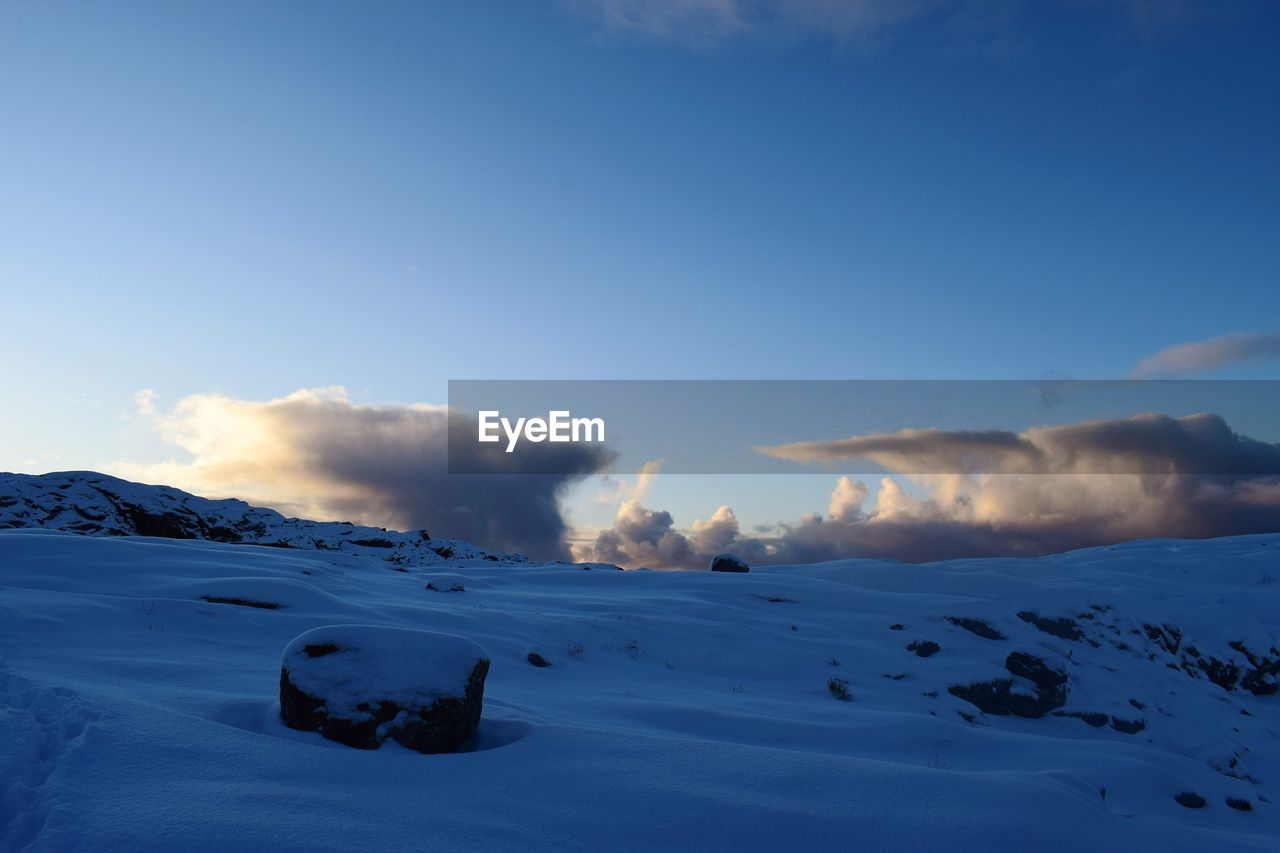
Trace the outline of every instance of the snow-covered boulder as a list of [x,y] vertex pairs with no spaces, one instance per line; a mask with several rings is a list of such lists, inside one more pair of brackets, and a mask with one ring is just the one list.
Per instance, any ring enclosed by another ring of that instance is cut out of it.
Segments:
[[324,737],[361,749],[376,749],[389,739],[422,753],[453,752],[473,734],[481,717],[484,683],[491,661],[480,645],[459,636],[410,629],[354,625],[338,625],[312,629],[293,639],[283,652],[280,681],[281,717],[290,728],[319,732]]
[[710,566],[710,570],[714,572],[722,572],[745,573],[750,571],[749,566],[743,561],[737,557],[731,554],[724,553],[716,556],[711,560]]

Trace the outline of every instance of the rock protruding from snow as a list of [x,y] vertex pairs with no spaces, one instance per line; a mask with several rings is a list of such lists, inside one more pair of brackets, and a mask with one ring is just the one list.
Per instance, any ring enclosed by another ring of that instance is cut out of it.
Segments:
[[713,572],[745,573],[750,571],[750,567],[743,561],[737,557],[731,554],[724,553],[716,556],[711,560],[710,569]]
[[273,510],[255,507],[236,499],[210,500],[171,487],[144,485],[93,472],[66,472],[41,475],[0,474],[0,528],[40,528],[66,531],[92,536],[142,536],[209,541],[356,554],[383,560],[397,568],[475,563],[486,564],[528,563],[522,554],[493,554],[466,541],[432,539],[426,530],[400,532],[342,522],[320,522],[286,517]]
[[312,629],[293,639],[283,652],[280,681],[281,717],[290,728],[317,732],[325,737],[360,749],[376,749],[389,739],[422,753],[454,752],[474,733],[482,713],[484,684],[491,662],[486,652],[473,641],[454,635],[390,627],[340,625]]
[[[985,713],[1033,718],[1041,717],[1063,706],[1066,700],[1068,676],[1066,672],[1050,666],[1038,657],[1025,652],[1015,651],[1006,658],[1005,667],[1011,675],[1025,679],[1034,685],[1035,693],[1030,693],[1018,688],[1013,679],[999,679],[969,684],[950,685],[947,690],[953,695],[971,703]],[[1104,725],[1107,718],[1103,715]]]

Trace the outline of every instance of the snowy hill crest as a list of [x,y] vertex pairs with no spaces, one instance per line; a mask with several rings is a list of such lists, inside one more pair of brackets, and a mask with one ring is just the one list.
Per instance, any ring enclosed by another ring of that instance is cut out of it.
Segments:
[[37,528],[66,531],[91,536],[147,536],[306,550],[335,551],[373,556],[399,567],[431,566],[478,561],[507,564],[529,562],[522,554],[494,554],[463,540],[432,539],[426,530],[401,532],[343,522],[322,522],[286,517],[274,510],[252,506],[238,499],[215,500],[199,497],[172,487],[139,484],[95,472],[64,472],[41,475],[0,474],[0,528]]

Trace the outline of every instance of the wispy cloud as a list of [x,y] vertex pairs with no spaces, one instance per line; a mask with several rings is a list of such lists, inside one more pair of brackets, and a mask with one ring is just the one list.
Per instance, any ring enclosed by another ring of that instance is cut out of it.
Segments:
[[1172,377],[1208,371],[1239,363],[1280,358],[1280,332],[1248,334],[1231,334],[1179,345],[1161,350],[1142,359],[1132,372],[1134,378]]
[[686,41],[721,40],[737,36],[768,33],[814,33],[843,37],[865,34],[909,20],[926,11],[950,5],[950,0],[570,0],[568,4],[580,14],[595,22],[607,31],[627,33],[645,37]]
[[[923,20],[936,20],[947,32],[963,41],[982,34],[985,39],[1006,42],[1036,4],[1030,1],[992,4],[983,0],[560,0],[564,4],[605,31],[656,39],[697,43],[722,41],[738,37],[785,36],[818,36],[844,41],[870,38],[900,26]],[[1118,15],[1134,32],[1150,35],[1191,20],[1197,0],[1126,0],[1120,3],[1077,6],[1080,13]]]
[[803,442],[758,448],[759,452],[782,459],[809,464],[868,460],[900,474],[995,474],[1014,475],[1079,474],[1280,475],[1280,446],[1239,435],[1218,415],[1203,413],[1176,418],[1157,412],[1117,419],[1097,420],[1020,431],[954,431],[935,429],[912,429],[823,441]]
[[569,4],[576,12],[597,23],[606,31],[627,33],[653,38],[690,40],[721,39],[744,31],[749,27],[741,16],[740,0],[570,0]]
[[645,462],[633,478],[624,479],[608,475],[601,476],[601,488],[594,499],[600,506],[612,506],[628,500],[640,500],[644,498],[652,486],[665,463],[664,459],[653,459]]
[[159,414],[155,404],[158,397],[157,391],[148,388],[137,391],[134,395],[134,401],[136,410],[138,415],[144,418],[155,418]]

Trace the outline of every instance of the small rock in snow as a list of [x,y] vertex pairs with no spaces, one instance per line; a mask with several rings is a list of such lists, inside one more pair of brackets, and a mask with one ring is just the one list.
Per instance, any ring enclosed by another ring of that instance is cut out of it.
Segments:
[[1193,792],[1184,791],[1176,795],[1174,799],[1180,805],[1186,808],[1193,809],[1205,808],[1206,803],[1205,799],[1201,796]]
[[711,560],[710,569],[713,572],[722,572],[745,573],[750,571],[750,567],[743,561],[737,557],[731,554],[724,553],[716,556]]
[[932,641],[924,640],[919,640],[910,642],[905,648],[920,657],[929,657],[941,650],[940,645]]

